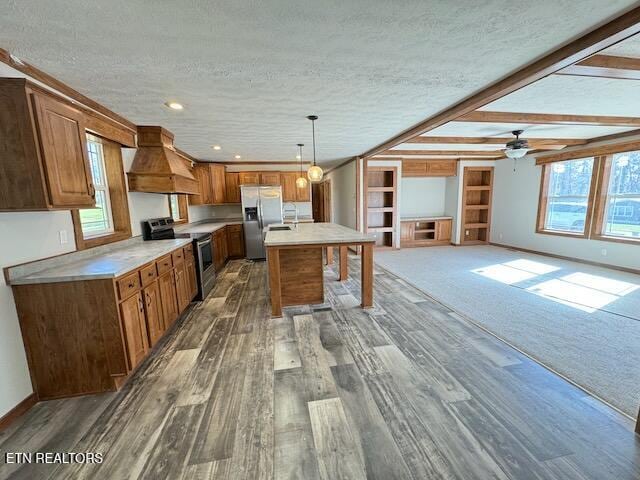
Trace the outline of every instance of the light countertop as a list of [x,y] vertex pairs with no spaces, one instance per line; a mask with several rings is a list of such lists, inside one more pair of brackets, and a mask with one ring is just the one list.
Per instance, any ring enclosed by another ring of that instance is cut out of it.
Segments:
[[344,244],[365,243],[374,242],[375,238],[373,235],[365,234],[344,226],[333,223],[299,223],[297,227],[290,230],[268,231],[265,238],[265,246],[284,246],[314,244]]
[[[51,283],[97,279],[114,278],[136,269],[191,242],[189,238],[146,241],[143,241],[141,237],[134,238],[105,246],[110,248],[99,248],[77,252],[29,264],[32,271],[39,263],[44,269],[20,276],[20,267],[15,268],[15,278],[11,277],[10,284],[14,285],[44,283]],[[92,255],[90,250],[95,250]]]
[[212,233],[228,225],[244,224],[241,218],[231,218],[229,219],[214,219],[180,225],[174,228],[176,232],[185,233]]

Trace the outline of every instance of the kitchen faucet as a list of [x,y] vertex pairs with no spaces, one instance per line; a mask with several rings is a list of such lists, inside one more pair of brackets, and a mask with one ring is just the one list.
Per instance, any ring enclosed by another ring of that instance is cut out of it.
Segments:
[[283,217],[286,217],[287,212],[291,210],[287,208],[290,204],[293,208],[295,215],[294,220],[294,224],[296,227],[299,222],[298,217],[298,212],[299,212],[297,203],[292,202],[288,202],[283,205]]

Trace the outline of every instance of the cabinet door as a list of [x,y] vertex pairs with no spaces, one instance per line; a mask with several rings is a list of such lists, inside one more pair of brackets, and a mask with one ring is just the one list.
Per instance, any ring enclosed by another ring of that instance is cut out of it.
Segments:
[[443,220],[438,220],[436,223],[436,240],[439,240],[443,241],[451,239],[452,229],[452,219],[445,219]]
[[194,167],[192,172],[198,183],[199,194],[189,195],[189,202],[193,205],[198,205],[213,204],[213,195],[210,169],[208,164],[197,163]]
[[261,172],[260,175],[260,183],[266,185],[280,185],[280,173],[278,172]]
[[182,313],[189,304],[191,299],[189,297],[189,288],[184,261],[175,267],[175,280],[179,313]]
[[413,241],[415,233],[415,222],[401,222],[401,238],[400,236],[401,241]]
[[148,351],[147,331],[145,326],[144,311],[141,294],[138,292],[120,304],[121,317],[125,336],[130,369],[135,368],[145,356]]
[[149,345],[152,346],[161,338],[166,329],[162,309],[160,298],[160,290],[157,280],[145,287],[143,291],[143,298],[145,314],[149,340]]
[[424,160],[402,160],[402,177],[422,177],[427,176],[427,162]]
[[260,184],[260,172],[240,172],[239,177],[240,185],[255,185]]
[[[307,180],[307,186],[302,188],[298,188],[296,185],[296,201],[301,202],[307,202],[311,201],[311,182]],[[303,174],[306,178],[306,172],[303,172]],[[297,174],[296,177],[297,179]]]
[[226,197],[226,189],[225,166],[217,164],[210,165],[212,188],[212,204],[221,204],[225,203]]
[[188,255],[185,257],[186,277],[188,289],[188,298],[190,302],[196,295],[198,291],[195,260],[192,255]]
[[240,203],[241,201],[239,173],[237,172],[226,172],[225,176],[226,186],[226,203]]
[[281,172],[282,196],[284,202],[293,202],[297,201],[297,191],[296,180],[299,173],[293,172]]
[[431,160],[426,162],[427,168],[427,176],[455,176],[456,174],[457,160]]
[[175,275],[173,269],[161,275],[158,279],[158,284],[160,292],[160,299],[165,330],[178,318],[177,295],[175,285]]
[[245,256],[244,241],[243,230],[242,225],[231,225],[227,227],[227,248],[229,257],[241,258]]
[[70,106],[46,96],[34,93],[33,96],[39,131],[45,171],[51,204],[55,207],[75,206],[82,207],[90,207],[95,206],[95,195],[89,163],[86,140],[86,134],[83,114]]

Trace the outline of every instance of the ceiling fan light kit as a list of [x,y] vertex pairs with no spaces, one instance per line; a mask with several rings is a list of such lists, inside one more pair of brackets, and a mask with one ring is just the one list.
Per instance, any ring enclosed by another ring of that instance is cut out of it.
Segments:
[[529,146],[528,141],[524,139],[520,139],[519,137],[523,132],[523,130],[515,130],[511,133],[517,138],[507,143],[504,152],[507,157],[513,159],[518,159],[523,157],[527,154],[529,150]]

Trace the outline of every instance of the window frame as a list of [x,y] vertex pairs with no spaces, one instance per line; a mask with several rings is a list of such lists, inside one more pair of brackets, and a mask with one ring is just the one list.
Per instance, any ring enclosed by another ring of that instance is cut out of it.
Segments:
[[[556,162],[546,163],[542,165],[541,179],[536,228],[536,233],[542,234],[584,239],[590,238],[594,216],[594,197],[597,187],[597,173],[600,169],[600,157],[596,156],[591,157],[587,155],[583,155],[573,159],[564,160],[561,162]],[[591,175],[589,191],[587,198],[587,202],[585,220],[585,224],[583,232],[573,232],[549,229],[545,227],[548,205],[550,177],[555,163],[560,163],[588,159],[593,157],[593,165]]]
[[[595,221],[592,227],[591,238],[597,240],[640,245],[640,238],[631,238],[607,234],[605,231],[606,227],[607,202],[609,196],[608,192],[613,165],[613,153],[608,155],[601,157],[601,164],[598,173],[599,180],[595,197]],[[615,153],[625,153],[630,152],[629,149]]]
[[111,211],[113,232],[108,234],[84,238],[79,211],[79,209],[71,210],[76,246],[77,250],[83,250],[131,238],[132,234],[128,200],[128,193],[120,144],[88,132],[86,133],[91,136],[91,140],[101,143],[104,161],[106,183],[108,188],[108,199],[110,203],[109,207]]
[[178,200],[179,216],[180,217],[177,221],[174,217],[174,224],[181,224],[188,223],[189,219],[188,212],[188,195],[184,194],[169,194],[167,195],[169,210],[169,216],[173,217],[173,209],[171,203],[171,196],[176,195]]
[[[90,170],[92,173],[92,178],[95,195],[97,196],[98,192],[103,192],[105,200],[105,211],[108,222],[108,229],[92,235],[86,236],[84,231],[82,231],[83,238],[83,240],[88,241],[113,234],[115,230],[109,188],[109,183],[106,168],[106,160],[102,143],[99,138],[87,134],[87,149],[92,145],[97,145],[97,149],[99,150],[99,163],[98,168],[100,169],[103,180],[103,185],[98,184],[93,177],[93,169],[90,165]],[[91,162],[92,153],[88,151],[89,162]],[[80,216],[80,228],[82,229],[82,218]],[[78,210],[79,214],[81,210],[90,210],[90,208]]]

